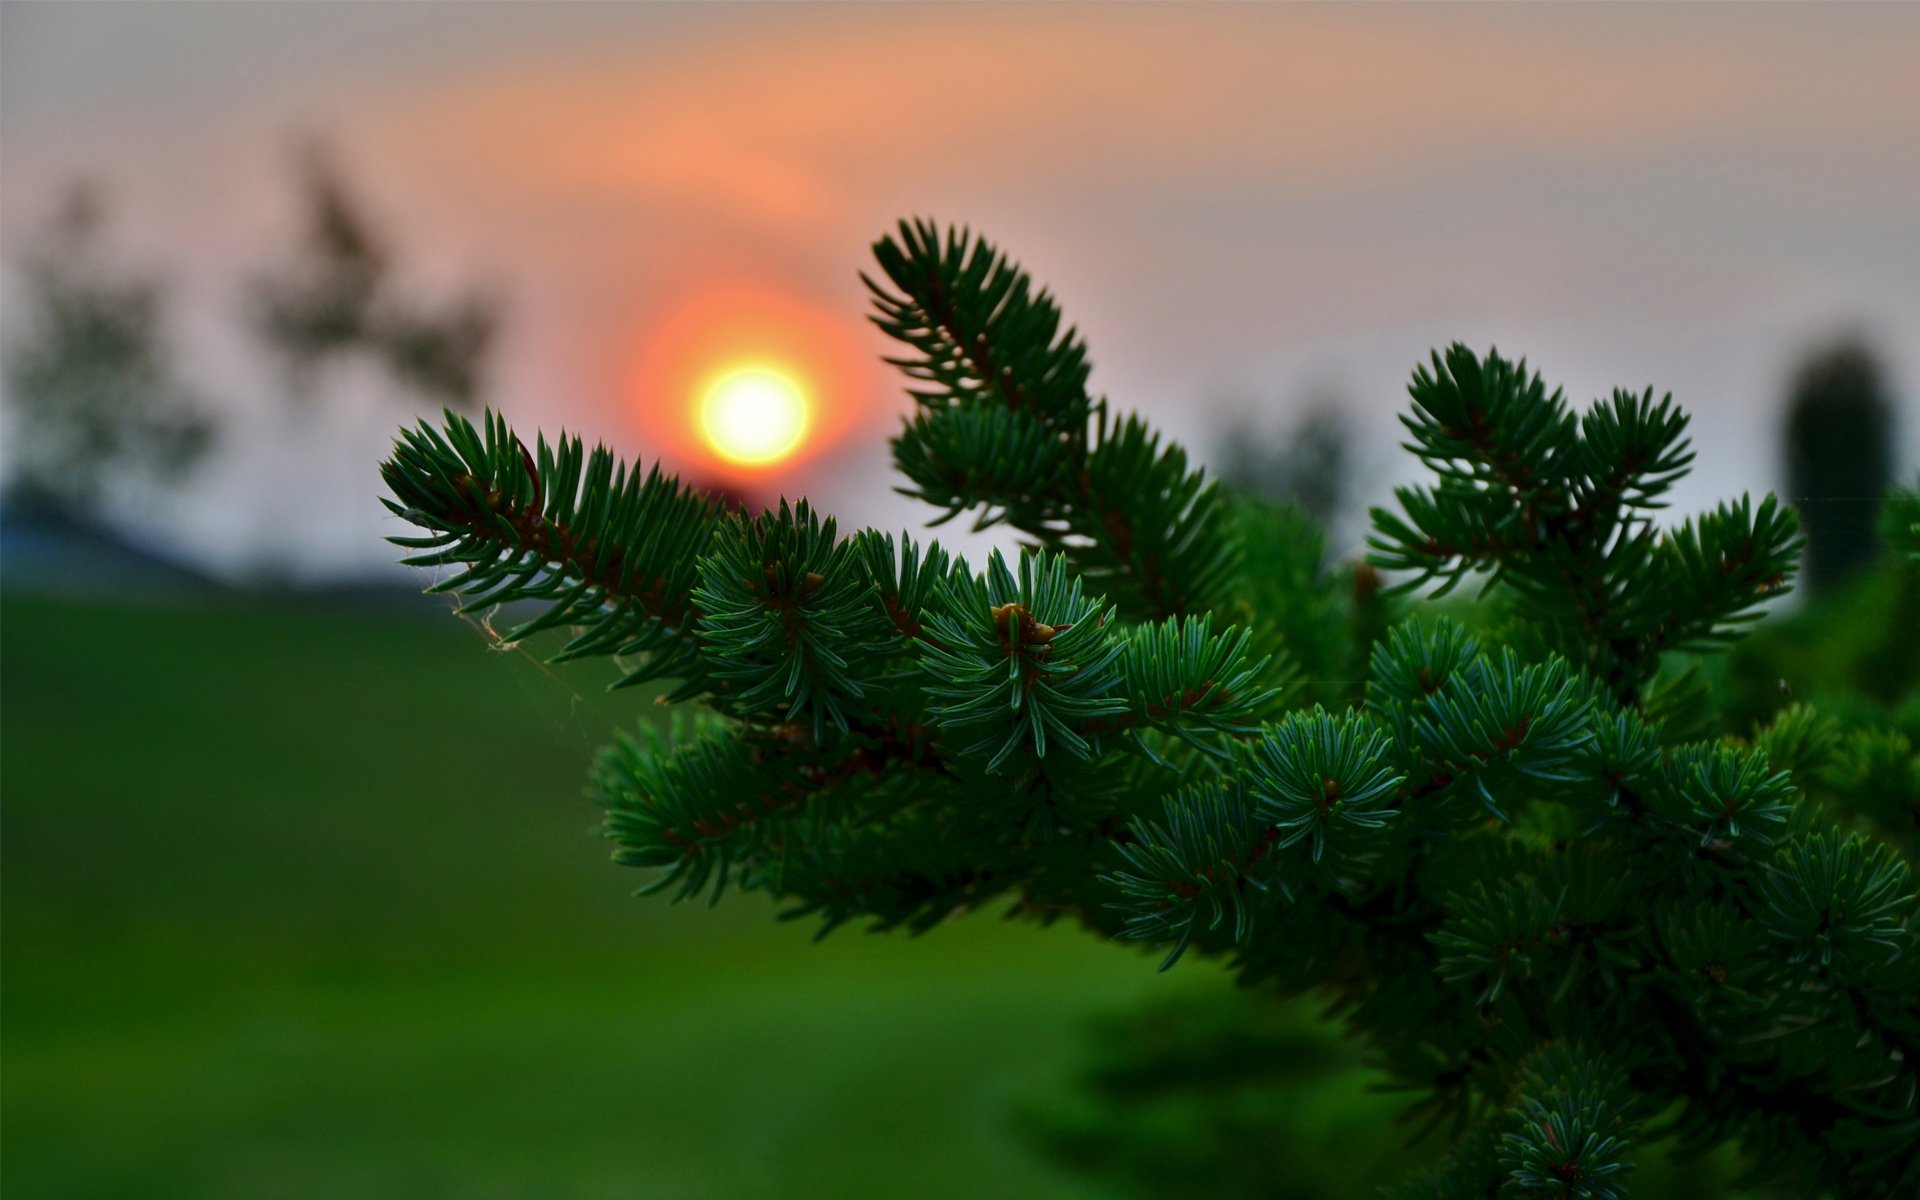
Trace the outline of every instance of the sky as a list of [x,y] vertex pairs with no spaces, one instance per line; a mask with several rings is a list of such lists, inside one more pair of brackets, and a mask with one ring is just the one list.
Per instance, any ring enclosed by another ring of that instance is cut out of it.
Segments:
[[869,244],[904,215],[965,223],[998,241],[1054,291],[1091,346],[1095,388],[1211,456],[1236,419],[1280,436],[1310,400],[1338,398],[1363,445],[1362,501],[1415,474],[1394,446],[1408,373],[1430,348],[1456,339],[1525,356],[1580,406],[1618,386],[1669,391],[1692,413],[1699,466],[1675,499],[1681,511],[1779,484],[1777,433],[1788,373],[1807,349],[1848,330],[1874,342],[1907,404],[1899,461],[1920,464],[1920,95],[1920,5],[1312,6],[1300,5],[12,4],[0,7],[0,261],[15,263],[69,179],[87,175],[108,189],[119,255],[174,287],[183,365],[228,416],[226,452],[185,495],[131,515],[225,571],[273,568],[309,576],[371,571],[391,559],[373,466],[407,405],[373,375],[335,377],[326,411],[294,418],[277,377],[235,331],[245,283],[298,236],[290,146],[323,136],[425,298],[479,283],[506,298],[506,325],[488,397],[522,427],[568,428],[698,473],[714,467],[685,435],[699,328],[755,312],[820,355],[817,444],[754,486],[812,497],[853,525],[918,526],[929,513],[892,493],[884,440],[907,403],[865,318]]

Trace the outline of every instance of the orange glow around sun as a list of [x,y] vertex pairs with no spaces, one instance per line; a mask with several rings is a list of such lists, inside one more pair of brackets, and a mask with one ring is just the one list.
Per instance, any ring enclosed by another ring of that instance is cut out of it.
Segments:
[[839,319],[798,300],[759,289],[716,289],[680,307],[659,323],[642,346],[635,376],[636,414],[651,444],[675,469],[747,483],[770,478],[828,448],[857,425],[869,406],[871,372],[853,335],[860,330],[857,319]]

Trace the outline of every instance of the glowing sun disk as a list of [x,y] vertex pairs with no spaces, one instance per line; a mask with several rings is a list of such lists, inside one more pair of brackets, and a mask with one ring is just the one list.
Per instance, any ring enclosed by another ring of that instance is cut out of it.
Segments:
[[754,466],[771,464],[791,455],[805,439],[810,421],[810,403],[798,382],[780,370],[760,365],[729,370],[713,380],[701,397],[698,412],[700,428],[711,449],[722,458],[733,463]]

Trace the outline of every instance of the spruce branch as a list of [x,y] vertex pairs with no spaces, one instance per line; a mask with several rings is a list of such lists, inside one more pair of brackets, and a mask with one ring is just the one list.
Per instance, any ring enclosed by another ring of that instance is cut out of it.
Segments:
[[1554,791],[1576,780],[1575,759],[1590,739],[1586,718],[1591,703],[1566,663],[1556,657],[1538,665],[1526,665],[1509,649],[1494,657],[1481,656],[1454,674],[1412,715],[1411,738],[1441,784],[1456,781],[1469,785],[1491,815],[1506,820],[1494,793],[1514,790],[1523,795]]
[[1458,342],[1444,353],[1433,352],[1429,366],[1416,367],[1409,391],[1414,407],[1401,420],[1415,439],[1406,446],[1442,478],[1443,485],[1488,501],[1504,515],[1544,514],[1552,505],[1565,503],[1566,462],[1574,448],[1574,421],[1558,388],[1549,394],[1538,372],[1529,374],[1525,361],[1512,362],[1491,351],[1484,360]]
[[907,374],[918,411],[894,440],[895,462],[914,486],[902,490],[944,509],[942,521],[977,510],[976,528],[1008,523],[1047,550],[1066,553],[1091,584],[1106,591],[1125,615],[1154,619],[1205,612],[1221,604],[1239,558],[1218,490],[1177,446],[1167,445],[1137,417],[1115,418],[1087,389],[1091,367],[1083,340],[1063,323],[1057,303],[1001,251],[967,231],[915,220],[873,247],[885,282],[863,276],[876,304],[875,323],[912,352],[891,361]]
[[1439,971],[1444,980],[1483,984],[1476,1003],[1490,1005],[1497,1001],[1510,978],[1532,976],[1536,955],[1546,956],[1566,942],[1568,928],[1563,918],[1564,894],[1546,890],[1536,880],[1520,879],[1489,883],[1477,880],[1467,892],[1450,896],[1445,906],[1454,916],[1431,938],[1439,954]]
[[1673,403],[1670,392],[1655,403],[1651,387],[1639,394],[1616,388],[1608,400],[1597,403],[1581,417],[1580,507],[1588,521],[1599,523],[1614,520],[1622,509],[1654,509],[1666,507],[1661,498],[1689,470],[1695,456],[1684,434],[1691,419]]
[[846,730],[850,711],[871,689],[865,668],[890,642],[886,614],[872,603],[873,580],[854,540],[839,539],[833,519],[820,520],[804,500],[792,507],[785,503],[752,519],[738,515],[721,524],[698,567],[699,583],[692,596],[701,613],[698,632],[704,646],[704,669],[713,679],[734,685],[725,698],[725,709],[738,715],[790,721],[806,717],[817,740],[824,722]]
[[1765,753],[1722,746],[1692,745],[1675,751],[1668,763],[1665,784],[1650,791],[1651,811],[1679,825],[1698,830],[1701,845],[1718,840],[1724,847],[1757,854],[1766,850],[1787,826],[1796,792],[1785,773],[1772,771]]
[[1883,844],[1869,842],[1857,835],[1839,836],[1816,834],[1783,848],[1764,884],[1765,916],[1768,932],[1784,944],[1795,961],[1817,961],[1822,968],[1836,969],[1863,981],[1874,979],[1875,970],[1913,947],[1907,921],[1916,901],[1910,887],[1908,867]]
[[1275,836],[1274,849],[1285,850],[1304,841],[1313,864],[1320,864],[1331,846],[1332,860],[1346,866],[1364,861],[1377,851],[1384,839],[1375,835],[1395,818],[1395,790],[1402,781],[1389,767],[1389,738],[1366,718],[1352,711],[1336,717],[1317,707],[1309,713],[1295,713],[1280,721],[1252,750],[1247,782],[1257,810]]
[[1159,967],[1167,971],[1182,957],[1197,933],[1218,929],[1230,916],[1232,941],[1239,944],[1252,936],[1256,914],[1266,907],[1272,886],[1283,896],[1287,885],[1274,877],[1268,854],[1278,836],[1236,789],[1210,783],[1169,797],[1162,822],[1136,822],[1129,838],[1115,845],[1124,866],[1101,879],[1120,897],[1113,905],[1123,915],[1122,938],[1172,945]]
[[560,661],[610,653],[640,658],[621,683],[671,676],[690,669],[696,556],[705,549],[721,517],[721,507],[655,467],[646,472],[617,460],[604,446],[585,453],[581,439],[562,435],[556,444],[541,438],[530,453],[496,413],[484,414],[484,434],[463,416],[447,411],[444,432],[424,423],[401,434],[393,457],[380,468],[393,497],[382,501],[398,516],[428,531],[425,536],[389,539],[417,553],[402,561],[415,566],[465,568],[429,590],[461,594],[464,613],[522,599],[547,605],[544,612],[505,635],[513,643],[549,627],[572,626],[578,630],[557,656]]
[[1650,516],[1694,459],[1684,435],[1688,418],[1666,398],[1618,390],[1576,420],[1558,390],[1549,393],[1539,375],[1490,351],[1482,358],[1458,343],[1413,375],[1409,448],[1435,472],[1438,484],[1397,489],[1398,511],[1373,509],[1372,562],[1411,574],[1406,587],[1437,581],[1442,595],[1476,572],[1514,590],[1555,648],[1587,670],[1620,701],[1637,702],[1664,652],[1725,640],[1756,615],[1759,604],[1789,587],[1801,544],[1794,515],[1772,498],[1723,506],[1662,536]]
[[606,811],[604,835],[618,845],[614,858],[619,864],[658,870],[656,878],[641,889],[644,894],[672,889],[679,900],[711,887],[711,898],[718,901],[733,865],[764,844],[771,821],[800,803],[805,794],[796,778],[767,763],[743,737],[714,726],[688,740],[682,739],[672,755],[661,752],[668,742],[657,732],[647,730],[645,742],[623,737],[600,754],[592,778],[592,794]]
[[887,360],[923,387],[912,394],[927,408],[975,405],[1029,412],[1048,425],[1063,430],[1083,426],[1094,410],[1086,388],[1091,368],[1084,343],[1073,328],[1061,331],[1062,313],[1047,290],[1035,290],[1027,274],[989,243],[963,228],[942,231],[931,221],[901,221],[895,235],[874,244],[876,262],[897,293],[862,274],[878,308],[875,324],[915,352],[911,357]]
[[1098,751],[1084,731],[1097,720],[1114,717],[1128,710],[1117,663],[1125,648],[1109,627],[1115,613],[1098,598],[1089,598],[1062,556],[1021,556],[1017,576],[997,551],[989,558],[985,576],[959,579],[952,585],[945,611],[932,617],[923,659],[932,678],[927,694],[934,699],[933,721],[944,730],[979,738],[962,752],[988,754],[987,770],[996,770],[1019,750],[1044,760],[1051,744],[1080,759],[1091,759]]
[[1075,565],[1092,581],[1137,595],[1146,617],[1161,617],[1204,612],[1222,603],[1240,559],[1216,485],[1198,468],[1190,468],[1184,448],[1166,443],[1136,416],[1111,418],[1102,403],[1096,417],[1094,438],[1071,510],[1070,528],[1087,543],[1074,552]]
[[1621,1200],[1629,1194],[1625,1179],[1631,1171],[1631,1138],[1638,1125],[1623,1073],[1589,1056],[1579,1047],[1556,1042],[1530,1059],[1522,1075],[1522,1095],[1507,1119],[1508,1129],[1500,1136],[1500,1163],[1512,1189],[1520,1194],[1544,1197],[1566,1196],[1587,1200]]
[[894,632],[899,636],[901,651],[911,650],[928,637],[924,625],[934,606],[940,602],[941,590],[961,578],[971,574],[963,560],[953,559],[938,543],[920,544],[904,531],[897,544],[892,536],[868,530],[854,539],[867,576],[873,580],[873,596]]
[[1090,730],[1151,728],[1166,731],[1206,751],[1225,754],[1216,741],[1222,737],[1246,737],[1258,732],[1260,719],[1271,712],[1280,694],[1269,657],[1251,661],[1249,632],[1232,629],[1215,635],[1210,616],[1171,619],[1135,628],[1126,637],[1120,662],[1123,695],[1128,699],[1129,709],[1115,717],[1093,723]]
[[1139,820],[1115,848],[1127,866],[1101,880],[1120,894],[1115,906],[1124,916],[1122,938],[1175,943],[1162,964],[1163,971],[1178,961],[1198,932],[1216,930],[1231,914],[1233,943],[1244,944],[1253,936],[1256,915],[1301,889],[1348,887],[1382,841],[1376,834],[1394,818],[1389,799],[1399,779],[1388,772],[1386,737],[1354,712],[1336,718],[1317,708],[1310,713],[1290,715],[1241,756],[1233,785],[1190,788],[1167,798],[1161,821]]
[[[593,780],[617,857],[675,896],[759,890],[825,931],[853,921],[919,930],[983,905],[1160,947],[1165,968],[1186,953],[1224,956],[1241,982],[1324,997],[1450,1146],[1410,1194],[1619,1196],[1643,1119],[1691,1152],[1738,1140],[1761,1172],[1803,1192],[1891,1199],[1920,1186],[1920,932],[1911,866],[1920,793],[1913,713],[1825,695],[1732,735],[1709,654],[1739,636],[1792,577],[1799,538],[1792,514],[1770,498],[1739,501],[1664,530],[1654,520],[1692,458],[1684,412],[1651,391],[1618,391],[1578,415],[1525,364],[1452,346],[1415,373],[1407,431],[1433,478],[1374,515],[1373,561],[1441,588],[1482,575],[1498,603],[1457,622],[1426,613],[1391,624],[1370,569],[1323,570],[1318,537],[1283,510],[1222,497],[1175,445],[1088,395],[1086,350],[1047,295],[984,240],[919,224],[880,244],[879,322],[903,344],[918,409],[894,445],[911,489],[943,514],[1011,525],[1033,544],[976,572],[932,542],[838,527],[803,503],[742,515],[567,437],[528,449],[497,416],[405,431],[384,471],[417,564],[461,571],[437,586],[474,606],[529,599],[543,609],[510,636],[573,625],[564,656],[622,655],[632,681],[665,677],[708,717],[624,740],[602,756]],[[1297,690],[1341,704],[1289,709]]]
[[1785,592],[1792,578],[1801,541],[1794,512],[1769,495],[1756,506],[1745,496],[1687,523],[1659,543],[1644,567],[1652,585],[1633,593],[1625,611],[1629,628],[1640,629],[1649,652],[1729,641],[1739,627],[1759,618],[1758,606],[1769,597]]
[[1028,532],[1047,529],[1055,508],[1055,497],[1071,486],[1074,448],[1062,442],[1057,433],[1030,412],[1011,408],[954,406],[920,412],[911,419],[895,443],[895,465],[913,485],[901,492],[946,511],[931,524],[942,524],[972,510],[980,512],[973,529],[980,532],[1003,522]]

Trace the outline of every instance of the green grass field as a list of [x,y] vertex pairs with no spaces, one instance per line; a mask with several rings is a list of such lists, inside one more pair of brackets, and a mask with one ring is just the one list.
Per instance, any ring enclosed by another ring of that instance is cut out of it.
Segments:
[[844,931],[816,946],[804,926],[774,923],[765,902],[732,896],[717,909],[630,898],[639,877],[611,866],[580,788],[591,748],[646,705],[602,692],[591,668],[557,678],[527,656],[491,650],[480,630],[450,621],[249,606],[161,613],[7,598],[0,610],[4,721],[4,1170],[8,1197],[646,1197],[1075,1196],[1095,1193],[1034,1157],[1014,1124],[1019,1106],[1062,1079],[1088,1017],[1149,995],[1210,984],[1207,967],[1157,977],[1149,960],[1064,928],[1043,932],[977,915],[919,939]]

